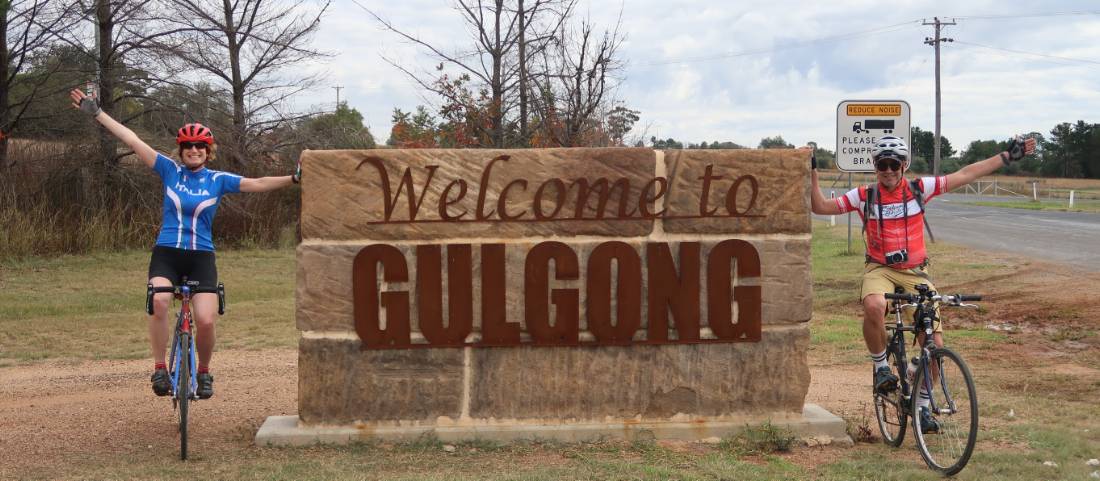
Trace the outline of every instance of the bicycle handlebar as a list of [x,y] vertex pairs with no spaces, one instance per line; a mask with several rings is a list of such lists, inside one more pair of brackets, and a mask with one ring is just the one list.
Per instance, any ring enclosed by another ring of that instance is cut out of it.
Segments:
[[[957,294],[955,295],[937,295],[927,296],[929,300],[936,301],[941,301],[949,305],[957,305],[962,302],[971,301],[982,301],[982,295],[975,295]],[[911,304],[922,301],[920,294],[904,293],[884,293],[885,299],[900,301]]]
[[[224,315],[225,305],[225,291],[223,283],[219,283],[217,287],[206,287],[197,285],[191,285],[193,282],[188,282],[191,294],[204,293],[214,293],[218,295],[218,315]],[[153,315],[154,311],[152,300],[155,293],[172,293],[176,295],[180,295],[181,286],[154,286],[151,284],[147,284],[147,295],[146,310],[149,315]]]

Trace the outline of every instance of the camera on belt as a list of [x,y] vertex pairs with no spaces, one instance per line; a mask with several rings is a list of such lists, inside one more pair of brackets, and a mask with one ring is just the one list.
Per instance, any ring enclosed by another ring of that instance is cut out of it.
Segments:
[[888,265],[893,265],[903,263],[908,261],[908,253],[906,249],[900,249],[900,250],[889,252],[885,254],[885,263]]

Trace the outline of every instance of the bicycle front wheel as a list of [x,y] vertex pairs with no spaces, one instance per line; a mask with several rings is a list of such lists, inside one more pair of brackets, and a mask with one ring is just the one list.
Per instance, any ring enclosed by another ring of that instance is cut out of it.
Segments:
[[190,335],[183,332],[180,336],[180,355],[178,383],[176,395],[178,403],[180,446],[180,456],[181,460],[187,460],[188,436],[188,432],[187,428],[189,403],[191,395],[191,356],[190,352],[191,348],[191,342]]
[[[905,435],[907,423],[906,399],[903,395],[903,385],[899,382],[898,387],[890,392],[884,393],[875,392],[873,398],[874,408],[880,431],[886,444],[896,447],[900,445]],[[906,360],[900,359],[897,351],[893,349],[887,349],[887,361],[893,372],[899,379],[904,379]]]
[[[968,367],[959,355],[946,348],[936,348],[929,357],[927,368],[918,369],[914,380],[912,401],[913,427],[918,450],[930,468],[949,476],[960,472],[971,457],[976,441],[978,426],[978,404],[973,377]],[[930,411],[935,422],[933,427],[938,429],[926,429],[922,431],[919,401],[923,393],[928,393]]]

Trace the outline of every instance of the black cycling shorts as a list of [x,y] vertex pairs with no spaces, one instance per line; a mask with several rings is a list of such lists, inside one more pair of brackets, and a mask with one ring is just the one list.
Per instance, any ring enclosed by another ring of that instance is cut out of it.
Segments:
[[148,273],[149,278],[162,277],[169,279],[174,285],[180,285],[184,277],[191,281],[198,281],[201,287],[216,288],[218,279],[214,251],[188,250],[162,246],[154,246],[152,253]]

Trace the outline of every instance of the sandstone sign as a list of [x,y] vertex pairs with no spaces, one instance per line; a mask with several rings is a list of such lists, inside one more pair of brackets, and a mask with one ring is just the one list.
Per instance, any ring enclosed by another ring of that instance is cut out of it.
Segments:
[[282,420],[297,430],[289,442],[423,435],[470,437],[557,437],[565,440],[646,429],[673,437],[714,436],[720,428],[763,416],[776,420],[800,418],[809,381],[806,353],[811,302],[808,150],[657,151],[643,148],[594,148],[590,149],[308,151],[303,154],[302,244],[298,247],[297,324],[300,331],[299,416]]

